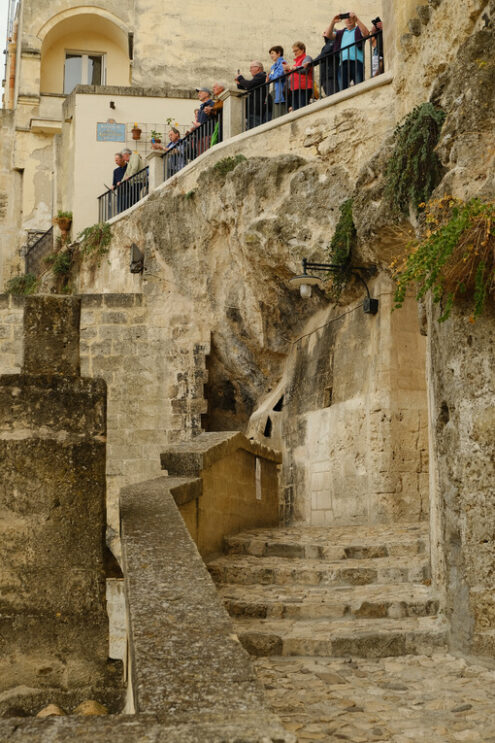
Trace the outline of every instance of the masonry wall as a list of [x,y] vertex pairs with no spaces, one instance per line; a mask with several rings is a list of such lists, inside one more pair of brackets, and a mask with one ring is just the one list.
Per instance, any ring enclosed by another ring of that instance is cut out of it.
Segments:
[[21,374],[0,375],[0,559],[2,567],[0,579],[0,689],[3,701],[21,687],[32,692],[51,687],[63,691],[101,685],[105,682],[108,653],[108,619],[105,609],[105,575],[104,570],[106,387],[102,379],[82,379],[79,373],[79,301],[73,297],[31,297],[26,301],[24,358]]
[[431,443],[433,464],[431,476],[432,510],[432,556],[435,582],[445,591],[446,612],[451,622],[451,641],[453,646],[465,652],[495,657],[495,599],[493,591],[493,574],[495,563],[495,426],[495,312],[492,305],[483,317],[471,323],[463,308],[454,308],[451,317],[444,323],[438,323],[439,307],[429,309],[428,368],[430,384]]
[[[117,536],[119,529],[118,498],[121,487],[161,473],[160,454],[167,443],[189,438],[200,431],[201,415],[205,409],[203,386],[205,382],[205,355],[208,350],[208,342],[201,339],[186,320],[171,316],[149,296],[145,304],[141,295],[108,295],[83,295],[81,317],[81,372],[83,376],[101,377],[106,381],[108,390],[106,479],[107,483],[107,514],[110,542],[117,553],[119,549]],[[18,372],[22,361],[22,300],[2,295],[0,299],[0,373]]]
[[283,482],[285,501],[293,504],[293,516],[315,525],[411,522],[428,519],[428,467],[427,406],[425,372],[425,340],[420,334],[414,301],[409,301],[401,311],[392,314],[392,286],[384,278],[370,284],[372,293],[380,302],[378,315],[365,315],[358,300],[344,308],[322,311],[301,331],[301,339],[294,342],[285,373],[284,405],[280,421],[284,451]]

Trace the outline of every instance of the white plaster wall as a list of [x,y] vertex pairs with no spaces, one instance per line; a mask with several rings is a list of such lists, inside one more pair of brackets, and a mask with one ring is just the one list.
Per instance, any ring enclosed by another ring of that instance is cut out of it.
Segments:
[[[74,132],[64,131],[64,137],[73,138],[73,149],[69,146],[67,155],[71,164],[68,170],[68,176],[73,180],[72,197],[66,200],[61,193],[61,209],[73,211],[73,236],[77,235],[83,228],[98,222],[98,208],[97,197],[106,191],[105,184],[110,187],[114,166],[114,153],[127,146],[143,155],[149,148],[149,138],[136,143],[130,139],[125,143],[96,141],[97,122],[105,122],[110,118],[127,125],[137,122],[144,132],[156,127],[162,134],[167,131],[166,119],[171,118],[183,128],[188,126],[192,119],[196,101],[185,98],[160,98],[106,95],[76,94],[72,120],[70,127]],[[110,109],[110,101],[115,101],[116,109]]]

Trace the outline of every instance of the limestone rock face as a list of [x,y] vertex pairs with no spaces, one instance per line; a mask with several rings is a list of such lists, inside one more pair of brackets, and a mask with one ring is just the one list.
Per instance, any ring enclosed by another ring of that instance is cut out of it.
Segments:
[[108,714],[108,710],[105,706],[94,700],[86,700],[77,706],[73,713],[73,714],[78,715],[90,716],[99,715],[104,715]]
[[[109,260],[116,266],[122,259],[122,244],[127,244],[130,238],[146,250],[143,293],[157,295],[162,292],[164,305],[171,304],[170,333],[181,332],[174,327],[179,318],[187,317],[211,339],[211,352],[208,359],[208,417],[204,422],[207,429],[216,430],[244,429],[257,400],[278,381],[290,341],[305,320],[323,301],[317,296],[305,303],[287,283],[290,278],[301,271],[301,258],[327,260],[326,248],[339,215],[339,206],[349,195],[351,186],[345,168],[316,161],[309,162],[294,154],[270,158],[253,158],[241,163],[226,176],[213,167],[200,176],[195,190],[184,195],[178,186],[164,194],[156,193],[134,214],[114,226],[114,247]],[[111,283],[111,268],[102,267],[101,281]]]
[[495,41],[495,3],[491,2],[492,24],[472,35],[460,49],[455,61],[438,80],[433,95],[433,101],[447,111],[447,117],[443,126],[437,151],[448,172],[441,185],[441,193],[450,194],[464,200],[478,194],[483,199],[495,195],[495,155],[493,149],[493,131],[495,120],[495,64],[493,52]]
[[66,712],[59,706],[55,704],[50,704],[46,706],[46,707],[39,711],[36,717],[40,718],[44,718],[54,716],[65,716]]

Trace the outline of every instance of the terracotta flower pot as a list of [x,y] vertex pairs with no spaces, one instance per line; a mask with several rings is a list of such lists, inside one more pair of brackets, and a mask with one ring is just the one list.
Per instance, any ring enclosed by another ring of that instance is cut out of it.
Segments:
[[141,134],[142,130],[139,128],[133,128],[131,131],[133,140],[138,140],[141,138]]
[[60,231],[64,233],[68,233],[70,229],[72,221],[72,219],[68,217],[59,217],[61,218],[56,218],[53,220],[55,224],[59,227]]

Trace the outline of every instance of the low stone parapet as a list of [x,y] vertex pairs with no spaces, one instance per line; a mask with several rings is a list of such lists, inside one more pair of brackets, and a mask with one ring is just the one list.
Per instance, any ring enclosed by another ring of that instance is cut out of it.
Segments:
[[221,551],[224,537],[249,528],[274,526],[279,523],[278,466],[282,460],[280,453],[246,437],[238,432],[214,432],[202,434],[190,441],[171,446],[161,455],[162,467],[167,470],[169,475],[199,478],[202,490],[176,496],[176,502],[201,555],[207,557]]

